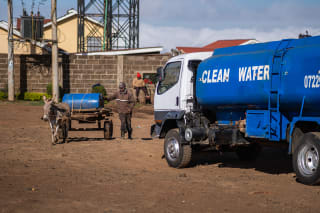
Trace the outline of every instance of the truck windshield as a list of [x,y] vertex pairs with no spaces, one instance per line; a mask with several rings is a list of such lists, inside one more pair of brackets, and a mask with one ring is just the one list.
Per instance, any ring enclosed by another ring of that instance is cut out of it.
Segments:
[[181,62],[180,61],[178,62],[168,63],[163,72],[164,72],[164,78],[163,80],[159,82],[157,90],[158,94],[161,94],[165,92],[175,85],[178,82],[180,73],[181,66]]

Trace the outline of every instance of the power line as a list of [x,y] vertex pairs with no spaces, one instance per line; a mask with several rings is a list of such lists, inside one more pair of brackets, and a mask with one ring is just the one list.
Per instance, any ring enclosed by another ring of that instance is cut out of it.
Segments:
[[32,0],[31,9],[31,11],[32,13],[35,5],[35,0]]

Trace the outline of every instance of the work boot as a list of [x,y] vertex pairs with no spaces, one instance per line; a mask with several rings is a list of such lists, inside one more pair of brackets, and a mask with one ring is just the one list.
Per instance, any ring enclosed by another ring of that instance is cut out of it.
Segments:
[[124,139],[125,135],[125,131],[122,131],[121,129],[121,139]]
[[151,100],[150,96],[145,96],[145,103],[147,104],[151,104]]
[[128,139],[132,140],[132,130],[129,130],[128,133]]

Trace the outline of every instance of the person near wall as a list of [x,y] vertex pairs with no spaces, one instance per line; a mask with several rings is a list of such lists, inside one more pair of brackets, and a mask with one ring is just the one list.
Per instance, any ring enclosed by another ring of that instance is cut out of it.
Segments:
[[127,90],[126,85],[123,81],[119,85],[119,91],[116,92],[112,95],[105,98],[106,100],[110,101],[115,99],[117,103],[117,105],[119,116],[121,123],[121,129],[120,127],[121,134],[121,138],[124,138],[126,133],[128,133],[128,139],[132,139],[132,130],[131,123],[132,111],[135,104],[133,94]]
[[147,90],[146,85],[144,81],[141,77],[141,75],[138,71],[136,78],[133,79],[133,87],[136,91],[136,102],[139,102],[139,94],[141,89],[144,92],[145,96],[145,102],[149,102],[147,101],[150,100],[150,97]]

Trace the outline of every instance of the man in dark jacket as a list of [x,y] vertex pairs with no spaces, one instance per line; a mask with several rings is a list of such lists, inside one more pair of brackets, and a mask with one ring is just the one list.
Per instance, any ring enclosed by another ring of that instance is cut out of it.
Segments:
[[126,88],[126,84],[122,81],[119,85],[119,91],[116,92],[112,95],[105,98],[109,101],[116,99],[118,110],[119,116],[121,123],[121,138],[125,138],[125,133],[128,132],[128,139],[132,139],[132,132],[131,123],[132,111],[135,103],[134,102],[134,98],[132,94]]

